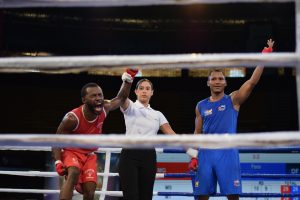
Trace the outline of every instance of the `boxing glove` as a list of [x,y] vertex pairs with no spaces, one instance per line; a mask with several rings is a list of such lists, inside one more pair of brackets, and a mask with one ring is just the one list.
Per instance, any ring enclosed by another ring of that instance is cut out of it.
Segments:
[[188,165],[189,170],[192,170],[193,171],[197,170],[198,166],[198,159],[196,158],[192,158],[189,163],[189,167]]
[[61,160],[57,160],[56,162],[55,160],[55,164],[56,172],[61,176],[67,175],[66,174],[66,169],[64,165]]
[[127,67],[126,72],[131,75],[132,78],[134,78],[139,71],[138,69],[132,69],[128,68]]
[[122,76],[122,80],[129,83],[132,83],[134,78],[138,72],[140,70],[132,69],[126,69],[126,73],[125,71]]
[[78,193],[83,194],[83,189],[81,184],[79,183],[78,183],[75,185],[75,189]]
[[271,47],[266,48],[268,47],[264,47],[264,50],[263,48],[262,53],[269,53],[273,52],[273,48]]

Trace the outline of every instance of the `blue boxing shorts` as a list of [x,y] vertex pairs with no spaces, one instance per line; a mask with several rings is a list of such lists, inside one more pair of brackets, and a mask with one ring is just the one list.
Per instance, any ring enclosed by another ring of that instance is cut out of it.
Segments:
[[215,150],[209,149],[199,149],[198,158],[198,169],[195,177],[195,181],[193,182],[194,194],[198,196],[201,195],[211,195],[216,193],[217,187],[217,181],[221,189],[220,190],[221,194],[226,195],[241,194],[242,190],[241,181],[241,173],[239,157],[239,153],[237,149],[219,149]]

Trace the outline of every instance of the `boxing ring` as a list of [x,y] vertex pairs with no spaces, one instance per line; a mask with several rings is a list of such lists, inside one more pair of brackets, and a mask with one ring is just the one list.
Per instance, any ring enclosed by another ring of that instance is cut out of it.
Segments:
[[[102,191],[97,191],[95,194],[112,196],[119,197],[123,194],[119,191],[106,191],[108,177],[114,176],[118,176],[118,174],[109,172],[110,161],[110,157],[111,153],[119,153],[121,149],[119,148],[101,148],[97,153],[105,153],[105,168],[103,173],[98,173],[98,176],[104,176]],[[241,194],[241,197],[249,198],[258,197],[299,197],[300,193],[299,186],[287,185],[282,185],[281,192],[283,193],[245,193]],[[300,174],[256,174],[242,173],[242,180],[260,179],[277,180],[279,179],[284,180],[289,180],[300,181]],[[23,176],[42,177],[56,177],[58,176],[56,172],[24,171],[0,171],[0,174],[5,175]],[[58,194],[60,190],[35,189],[37,190],[29,189],[22,189],[4,188],[0,188],[0,192],[30,193],[49,194]],[[277,152],[296,152],[300,153],[300,148],[272,148],[270,149],[261,150],[257,149],[241,149],[240,153],[260,152],[264,152],[271,153],[275,150]],[[194,174],[186,172],[188,173],[157,173],[156,178],[193,178]],[[50,151],[52,147],[26,147],[5,146],[0,149],[3,150],[14,150],[23,151],[27,150],[42,151]],[[154,191],[153,196],[193,196],[193,192],[164,192]],[[156,150],[158,154],[169,153],[176,153],[185,154],[185,150],[177,148],[178,149],[164,149],[158,148]],[[219,192],[213,196],[217,197],[222,196]],[[300,158],[300,154],[298,157]]]
[[[296,0],[188,0],[184,1],[168,0],[118,0],[90,0],[86,1],[72,0],[64,0],[58,1],[54,0],[26,1],[19,0],[9,1],[0,1],[0,8],[53,7],[126,6],[173,5],[179,5],[212,3],[269,2],[295,2],[296,32],[296,52],[264,54],[257,53],[219,54],[192,54],[170,55],[90,56],[33,57],[0,58],[0,72],[69,72],[78,71],[83,72],[92,69],[102,69],[123,68],[127,66],[138,66],[142,69],[146,68],[161,69],[171,69],[184,67],[189,69],[196,68],[234,66],[242,65],[252,67],[261,64],[267,67],[276,67],[287,65],[296,67],[297,94],[298,102],[300,102],[300,1]],[[155,147],[158,154],[185,154],[181,147],[193,147],[220,148],[235,147],[240,148],[240,153],[256,155],[273,152],[293,153],[294,159],[300,159],[300,134],[298,130],[294,132],[278,132],[274,138],[274,133],[263,133],[236,135],[205,135],[193,136],[189,135],[146,137],[127,137],[118,135],[84,136],[75,136],[24,134],[0,134],[0,150],[13,151],[50,151],[51,146],[63,147],[71,144],[79,147],[93,147],[102,144],[98,153],[105,154],[105,163],[103,172],[97,174],[103,178],[101,191],[96,191],[100,199],[104,200],[106,196],[122,197],[122,191],[108,191],[108,178],[118,176],[118,174],[110,172],[111,159],[112,153],[120,153],[120,147]],[[265,179],[270,180],[282,180],[286,183],[281,186],[281,193],[259,192],[244,192],[239,197],[246,198],[289,198],[300,199],[300,172],[293,173],[242,173],[242,180],[248,181]],[[57,173],[53,171],[0,171],[0,175],[6,175],[36,177],[57,178]],[[58,194],[59,189],[28,189],[0,188],[0,192],[15,193]],[[157,173],[156,178],[162,181],[164,178],[193,179],[193,173],[187,172],[180,173]],[[153,196],[181,196],[193,198],[192,185],[189,192],[168,192],[155,190]],[[300,127],[300,103],[298,104],[298,123]],[[221,193],[217,193],[214,197],[221,197]]]
[[[167,153],[169,158],[171,154],[183,154],[185,157],[185,172],[179,173],[157,173],[156,177],[158,181],[164,181],[164,179],[175,179],[177,180],[184,179],[190,183],[194,176],[194,172],[188,172],[188,162],[189,158],[183,149],[178,147],[184,144],[191,146],[201,143],[203,147],[211,148],[220,147],[240,147],[240,154],[248,154],[256,160],[258,155],[273,153],[281,153],[288,155],[287,153],[292,153],[292,155],[287,157],[285,163],[289,160],[300,161],[300,148],[294,144],[300,144],[300,136],[297,131],[289,134],[283,133],[278,133],[274,138],[274,133],[267,135],[266,133],[254,134],[245,134],[245,137],[239,137],[239,135],[225,135],[217,142],[214,135],[195,136],[185,135],[180,135],[172,137],[168,136],[161,136],[158,140],[154,137],[147,138],[148,146],[173,146],[177,148],[156,148],[158,156],[158,168],[162,167],[160,166],[161,156]],[[266,182],[271,181],[281,181],[280,192],[277,193],[265,191],[249,192],[243,192],[240,198],[274,198],[278,197],[285,198],[298,198],[300,195],[300,173],[276,173],[276,170],[272,171],[274,173],[249,173],[249,171],[242,170],[242,181],[252,185],[254,180],[263,180]],[[81,137],[77,140],[77,136],[72,139],[65,136],[56,135],[53,137],[41,135],[28,135],[18,138],[11,135],[6,135],[6,137],[0,137],[1,150],[20,151],[51,151],[51,147],[61,140],[70,141],[76,145],[80,143]],[[120,153],[121,148],[99,148],[98,153],[105,154],[104,171],[97,174],[103,178],[101,191],[96,191],[96,194],[100,195],[100,199],[106,196],[121,197],[122,191],[113,191],[107,190],[108,182],[109,177],[115,177],[119,174],[110,172],[111,159],[111,155]],[[133,138],[123,137],[119,135],[109,135],[101,137],[87,137],[85,146],[93,146],[97,143],[102,143],[102,146],[112,146],[112,140],[116,140],[116,146],[128,147],[138,143],[137,141],[146,139],[137,137]],[[57,178],[58,174],[54,171],[48,172],[36,171],[0,171],[0,175]],[[0,188],[0,192],[17,193],[32,193],[48,195],[60,193],[58,189],[28,189]],[[190,192],[173,192],[159,191],[155,190],[153,196],[174,196],[189,197],[193,198],[192,184],[190,184]],[[223,197],[219,192],[212,197]],[[271,157],[267,156],[270,160],[276,160],[276,156]],[[243,169],[243,157],[241,157],[241,164]],[[292,146],[289,146],[291,140],[293,141]],[[61,143],[59,146],[68,145]],[[39,141],[48,141],[43,143]],[[4,145],[9,143],[11,145]],[[195,141],[193,144],[191,141]],[[25,145],[29,144],[33,146]]]

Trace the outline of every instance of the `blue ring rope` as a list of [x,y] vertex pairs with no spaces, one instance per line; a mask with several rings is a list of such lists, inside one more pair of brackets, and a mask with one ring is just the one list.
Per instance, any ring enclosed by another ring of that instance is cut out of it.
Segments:
[[[256,148],[246,149],[247,148],[239,149],[240,154],[241,153],[300,153],[300,148],[298,147],[288,147],[284,148],[264,148],[260,149]],[[162,152],[167,153],[185,153],[186,151],[185,149],[179,148],[172,148],[172,149],[167,148],[162,150],[164,151]]]
[[[272,193],[243,193],[238,196],[243,197],[277,197],[300,197],[300,193],[298,194],[290,194]],[[195,193],[187,192],[158,192],[157,195],[160,196],[198,196],[193,194]],[[217,194],[209,195],[212,197],[217,197],[226,196],[226,195],[218,193]]]
[[[295,179],[300,179],[300,174],[249,174],[245,173],[241,175],[243,179],[244,178],[261,178],[278,179],[282,178]],[[164,174],[164,178],[190,178],[196,175],[194,174],[196,173],[192,172],[190,173],[166,173]]]

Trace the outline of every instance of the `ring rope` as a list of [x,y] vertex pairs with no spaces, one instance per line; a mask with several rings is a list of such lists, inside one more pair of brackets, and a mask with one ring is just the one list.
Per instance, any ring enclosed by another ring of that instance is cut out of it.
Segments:
[[133,136],[129,137],[125,135],[74,135],[66,134],[68,135],[54,134],[0,134],[0,145],[17,146],[44,146],[63,147],[67,146],[78,147],[94,148],[99,146],[99,144],[104,147],[111,147],[144,148],[151,148],[156,147],[160,148],[165,147],[182,147],[187,148],[192,147],[199,148],[197,147],[214,149],[221,148],[226,148],[265,147],[300,146],[300,135],[298,130],[293,132],[277,132],[267,133],[245,134],[219,134],[177,135],[173,136],[161,135],[145,137],[141,136]]
[[[61,191],[59,190],[54,190],[34,189],[22,189],[4,188],[0,188],[0,192],[20,193],[29,193],[48,194],[57,194]],[[291,193],[287,194],[275,193],[243,193],[238,196],[243,197],[300,197],[300,193]],[[195,196],[194,193],[188,192],[153,192],[153,196]],[[121,191],[106,191],[104,192],[100,191],[96,191],[95,194],[100,194],[117,197],[121,197],[123,196]],[[217,197],[226,196],[226,195],[218,193],[210,196],[215,197]],[[78,193],[74,191],[75,194],[79,194]]]
[[300,57],[297,53],[292,52],[288,53],[274,53],[270,54],[250,53],[203,54],[186,54],[152,55],[143,55],[97,56],[82,56],[40,57],[14,57],[0,58],[0,72],[18,72],[22,71],[39,72],[57,72],[88,71],[92,69],[102,68],[109,68],[133,66],[139,66],[139,68],[149,68],[156,69],[167,68],[171,69],[178,68],[220,67],[237,66],[255,66],[260,65],[276,67],[291,66],[296,66],[300,61]]
[[[226,61],[221,63],[217,60],[212,61],[194,60],[191,62],[184,61],[173,64],[163,62],[162,64],[158,63],[153,63],[156,67],[161,68],[161,67],[168,68],[172,65],[176,67],[196,67],[225,66]],[[262,61],[254,60],[250,59],[250,60],[239,61],[238,65],[244,64],[250,66],[254,66],[259,64],[263,64],[267,66],[282,66],[282,63],[273,59],[272,61],[266,60]],[[299,193],[297,194],[288,194],[266,193],[253,193],[249,194],[245,193],[240,195],[242,197],[300,197]],[[237,2],[243,2],[243,0],[236,1],[234,0],[199,0],[181,1],[169,0],[167,4],[175,4],[176,1],[183,4],[200,3],[210,3],[217,2],[215,3],[230,2],[230,3]],[[45,68],[37,66],[30,66],[25,70],[36,70],[41,72],[45,71],[62,70],[65,66],[51,66]],[[154,195],[165,196],[194,196],[194,193],[178,192],[154,192]],[[93,63],[86,65],[81,65],[75,66],[76,70],[85,71],[92,68],[107,66],[101,63],[101,66],[97,65],[93,65]],[[22,67],[13,65],[7,68],[7,66],[1,67],[1,59],[0,62],[0,70],[15,71],[23,71],[24,64]],[[299,55],[293,54],[297,57],[283,63],[293,66],[299,65]],[[117,195],[121,195],[122,197],[122,192],[110,191],[97,191],[96,194]],[[226,66],[237,65],[234,60],[229,60]],[[149,66],[149,63],[143,64],[131,64],[141,66],[141,68]],[[256,0],[245,0],[248,2],[264,2],[268,0],[261,1]],[[279,0],[273,0],[273,2],[293,2],[286,0],[287,1]],[[108,67],[119,67],[125,65],[117,64]],[[55,191],[55,193],[59,193],[59,190],[42,190],[44,191],[48,191],[50,192]],[[223,196],[225,195],[217,194],[213,196]],[[107,6],[102,2],[106,2],[102,0],[101,5]],[[299,142],[295,143],[291,143],[299,146]],[[22,194],[27,189],[23,189]],[[159,4],[162,4],[162,1],[159,1]],[[110,4],[114,1],[110,0]],[[85,6],[89,3],[85,2]],[[18,189],[10,189],[13,190],[20,190]],[[95,0],[90,2],[96,2]],[[69,67],[75,67],[73,65]],[[129,2],[134,2],[132,1],[126,1]],[[131,5],[127,3],[126,5]],[[272,64],[273,61],[276,62]],[[81,67],[86,67],[84,69]],[[34,191],[39,191],[38,189]],[[2,190],[0,187],[0,191]],[[158,0],[154,1],[157,2]],[[278,143],[275,144],[278,145]]]
[[[245,148],[239,149],[239,153],[300,153],[300,148],[298,147],[286,147],[282,148],[280,147],[274,148],[270,147],[272,148],[257,149],[259,148]],[[162,149],[156,148],[156,151],[160,153],[186,153],[186,150],[181,148],[166,148]],[[98,152],[101,151],[101,148],[99,148]],[[102,149],[102,150],[106,151],[103,149]],[[0,149],[1,151],[1,146]]]
[[[300,148],[298,147],[286,147],[282,148],[280,147],[274,148],[270,147],[272,148],[257,149],[259,148],[245,148],[239,149],[239,153],[300,153]],[[0,146],[0,152],[1,150],[18,151],[47,151],[47,152],[51,151],[51,147],[33,146]],[[186,153],[186,150],[182,148],[155,148],[156,152],[159,153]],[[100,147],[96,152],[97,153],[104,153],[108,152],[115,153],[120,153],[122,149],[123,148],[104,148]]]
[[[52,150],[51,147],[47,146],[10,146],[4,145],[6,146],[0,146],[0,150],[20,151],[47,151],[47,152]],[[101,148],[103,147],[97,149],[96,153],[105,153],[109,151],[109,152],[114,153],[120,153],[122,149],[123,148]],[[174,149],[174,153],[183,153],[186,152],[182,149],[177,149],[179,150]],[[156,148],[156,151],[162,153],[164,150],[161,148]]]
[[[0,171],[0,174],[3,175],[25,176],[40,177],[58,177],[58,174],[55,172],[51,172],[31,171]],[[255,174],[243,173],[241,174],[242,178],[259,178],[278,179],[300,179],[300,174]],[[157,173],[155,178],[190,178],[196,175],[193,173]],[[110,176],[115,177],[120,175],[117,173],[99,173],[98,171],[97,175],[100,176],[106,177]]]

